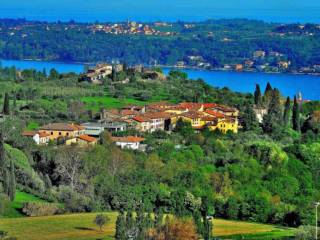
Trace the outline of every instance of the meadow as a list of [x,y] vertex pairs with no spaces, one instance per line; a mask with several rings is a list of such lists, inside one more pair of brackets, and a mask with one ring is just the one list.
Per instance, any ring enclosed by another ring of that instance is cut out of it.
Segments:
[[[61,215],[45,217],[13,218],[1,219],[0,222],[1,228],[19,239],[30,240],[38,240],[40,235],[42,240],[83,240],[81,239],[92,240],[100,239],[107,240],[114,239],[116,215],[118,214],[115,212],[104,213],[109,216],[110,222],[104,227],[102,232],[92,223],[97,213],[87,213],[77,214]],[[214,225],[214,236],[229,239],[277,239],[278,237],[291,236],[294,234],[294,230],[279,227],[271,225],[261,224],[215,219],[213,223]]]

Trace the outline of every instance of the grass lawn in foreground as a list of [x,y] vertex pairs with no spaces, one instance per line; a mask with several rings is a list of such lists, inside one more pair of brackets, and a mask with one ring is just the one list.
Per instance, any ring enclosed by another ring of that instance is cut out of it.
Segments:
[[[42,240],[94,240],[99,239],[108,240],[113,239],[115,231],[115,224],[117,212],[105,213],[110,217],[111,221],[103,228],[103,232],[100,232],[98,227],[94,225],[93,221],[97,213],[90,213],[78,214],[64,215],[45,217],[22,218],[6,219],[0,219],[0,225],[3,230],[8,231],[9,235],[25,240],[38,240],[40,236]],[[295,233],[293,229],[280,228],[276,226],[261,224],[215,219],[214,222],[214,235],[222,238],[233,239],[277,239],[277,237],[287,236],[291,236]]]
[[139,105],[145,105],[147,102],[137,100],[128,98],[121,99],[109,97],[107,96],[101,96],[97,97],[85,97],[81,98],[81,102],[85,103],[87,109],[89,110],[98,111],[102,108],[110,109],[115,108],[120,108],[126,105],[132,104]]

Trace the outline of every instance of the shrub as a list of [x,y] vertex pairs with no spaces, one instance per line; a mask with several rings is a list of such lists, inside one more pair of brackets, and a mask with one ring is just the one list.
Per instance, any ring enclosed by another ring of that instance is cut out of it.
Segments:
[[55,204],[47,203],[29,202],[26,203],[25,202],[22,210],[22,212],[28,216],[32,217],[41,216],[49,216],[61,213],[61,209]]

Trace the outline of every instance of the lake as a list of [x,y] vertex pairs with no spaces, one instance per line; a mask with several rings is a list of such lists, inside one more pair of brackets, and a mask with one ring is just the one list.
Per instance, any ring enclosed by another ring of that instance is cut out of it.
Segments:
[[[212,86],[221,88],[226,87],[232,90],[240,92],[253,92],[255,88],[255,84],[260,84],[263,91],[268,81],[272,86],[278,88],[284,96],[288,96],[292,97],[299,92],[301,92],[305,100],[320,100],[320,77],[308,75],[277,74],[256,73],[242,72],[211,71],[188,69],[183,69],[182,71],[186,72],[191,79],[198,79],[200,78]],[[43,61],[30,61],[8,60],[0,60],[3,67],[4,66],[15,66],[19,69],[24,69],[33,68],[39,71],[46,69],[47,73],[52,67],[62,73],[70,72],[83,73],[84,64],[72,63],[47,62]],[[164,68],[166,74],[172,69]]]

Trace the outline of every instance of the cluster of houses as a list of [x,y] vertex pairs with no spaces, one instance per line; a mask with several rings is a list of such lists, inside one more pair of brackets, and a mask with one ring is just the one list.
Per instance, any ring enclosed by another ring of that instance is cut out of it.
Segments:
[[120,34],[127,34],[134,35],[138,34],[145,35],[153,35],[168,36],[176,34],[176,33],[168,31],[161,31],[157,30],[151,26],[151,25],[128,21],[127,23],[119,23],[101,24],[97,24],[90,26],[91,31],[95,33],[96,32],[103,32],[111,34],[119,35]]
[[[78,144],[82,146],[87,146],[96,144],[102,132],[107,131],[111,133],[133,129],[141,133],[151,133],[160,130],[170,132],[174,129],[179,119],[189,123],[195,131],[200,131],[207,128],[212,131],[217,130],[225,134],[229,132],[236,133],[238,132],[239,125],[238,121],[239,111],[235,108],[213,103],[196,103],[186,102],[175,104],[164,102],[159,102],[143,106],[131,105],[126,106],[120,109],[105,109],[101,111],[100,120],[96,122],[83,123],[81,125],[65,123],[54,123],[43,126],[37,131],[25,131],[22,135],[28,137],[32,137],[37,144],[41,145],[45,145],[52,141],[58,141],[63,138],[63,143],[67,145]],[[145,138],[134,136],[126,136],[124,137],[112,137],[112,141],[118,146],[122,148],[137,149],[143,150],[146,146],[142,144]]]

